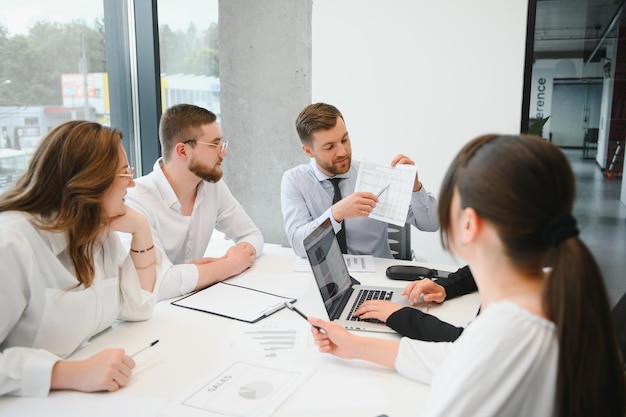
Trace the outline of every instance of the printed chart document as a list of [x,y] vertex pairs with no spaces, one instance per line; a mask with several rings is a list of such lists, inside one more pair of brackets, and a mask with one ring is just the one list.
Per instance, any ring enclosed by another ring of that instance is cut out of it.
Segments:
[[369,255],[358,255],[344,254],[343,256],[347,267],[349,272],[375,272],[375,265],[374,261],[373,256]]
[[417,169],[415,165],[411,165],[401,164],[394,167],[377,165],[372,163],[360,162],[355,191],[365,192],[363,191],[371,192],[377,195],[382,192],[379,197],[379,201],[374,210],[370,213],[369,217],[378,220],[399,226],[405,225],[412,193],[415,177]]
[[[374,260],[373,256],[369,255],[358,255],[344,254],[343,256],[349,272],[376,272]],[[311,272],[311,267],[307,258],[298,258],[294,263],[293,270],[299,272]]]
[[222,282],[218,283],[178,300],[172,302],[173,305],[192,309],[252,323],[257,321],[283,308],[285,301],[295,301],[295,298],[285,297],[254,289]]
[[178,402],[169,406],[167,411],[174,415],[187,416],[208,416],[266,417],[271,415],[281,403],[293,393],[313,372],[312,368],[306,367],[299,369],[236,361],[218,372],[183,396]]
[[217,363],[229,363],[236,360],[259,361],[275,363],[285,359],[306,348],[307,341],[311,331],[311,325],[300,318],[294,319],[275,319],[269,318],[253,325],[242,322],[233,323],[228,334],[222,340],[222,344]]

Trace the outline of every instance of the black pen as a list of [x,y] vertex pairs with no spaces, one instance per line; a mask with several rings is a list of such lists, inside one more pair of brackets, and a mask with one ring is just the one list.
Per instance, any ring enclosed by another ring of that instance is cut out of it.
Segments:
[[[287,308],[295,312],[303,318],[308,322],[308,317],[302,312],[298,309],[292,304],[287,301],[284,303]],[[319,331],[325,334],[325,331],[321,327],[310,324],[314,327]]]
[[152,342],[147,346],[146,346],[132,354],[131,357],[134,357],[145,350],[155,345],[160,341],[158,339]]

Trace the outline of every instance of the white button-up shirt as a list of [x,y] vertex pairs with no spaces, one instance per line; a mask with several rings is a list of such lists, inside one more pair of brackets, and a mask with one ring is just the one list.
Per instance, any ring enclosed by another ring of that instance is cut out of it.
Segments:
[[145,215],[151,225],[155,246],[161,248],[166,255],[163,266],[165,270],[159,292],[160,298],[169,298],[185,294],[194,290],[198,281],[198,268],[189,262],[203,258],[214,229],[224,233],[226,239],[232,240],[236,243],[247,242],[255,247],[257,256],[262,253],[264,242],[261,232],[232,194],[223,180],[213,183],[205,181],[200,182],[191,216],[184,216],[181,211],[181,206],[175,193],[164,174],[160,159],[155,162],[153,172],[135,180],[136,186],[128,189],[126,198],[127,204]]
[[[0,213],[0,273],[3,283],[0,290],[0,395],[46,396],[50,389],[52,366],[61,358],[65,358],[90,338],[108,327],[117,319],[144,320],[151,316],[156,298],[153,293],[141,289],[136,271],[128,253],[123,247],[116,233],[104,234],[102,244],[94,246],[94,280],[89,288],[79,285],[75,277],[73,264],[67,252],[66,234],[43,231],[33,226],[25,213],[13,211]],[[163,256],[157,252],[157,260]]]

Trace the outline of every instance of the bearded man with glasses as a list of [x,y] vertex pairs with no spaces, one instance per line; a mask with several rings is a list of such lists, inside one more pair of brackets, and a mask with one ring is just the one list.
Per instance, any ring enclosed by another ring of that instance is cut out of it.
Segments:
[[[155,245],[162,248],[167,257],[163,262],[171,264],[160,285],[160,298],[170,298],[198,290],[238,274],[250,267],[263,249],[264,241],[262,234],[221,178],[223,174],[221,165],[227,153],[228,140],[224,140],[215,114],[204,108],[189,104],[178,104],[170,108],[162,115],[159,128],[159,138],[163,156],[156,161],[151,173],[135,180],[136,186],[127,194],[127,204],[145,215],[151,224]],[[214,229],[224,233],[226,238],[236,243],[221,258],[209,258],[204,256]]]

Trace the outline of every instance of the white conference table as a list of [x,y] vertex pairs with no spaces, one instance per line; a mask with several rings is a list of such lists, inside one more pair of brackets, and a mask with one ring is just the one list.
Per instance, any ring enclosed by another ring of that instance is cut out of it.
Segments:
[[[301,343],[269,360],[278,365],[296,363],[314,368],[312,375],[275,410],[274,416],[306,417],[319,416],[417,416],[428,395],[428,386],[401,377],[395,370],[361,361],[345,360],[317,352],[308,324],[293,312],[283,309],[256,323],[250,324],[172,305],[169,299],[157,303],[152,319],[142,322],[120,322],[91,339],[89,343],[73,354],[70,359],[84,359],[105,348],[120,347],[132,354],[158,338],[159,343],[135,356],[136,365],[129,385],[113,393],[51,392],[48,398],[0,397],[0,416],[146,416],[179,416],[181,411],[167,412],[193,387],[208,380],[235,360],[256,360],[266,353],[251,344],[243,335],[270,326],[297,326]],[[311,272],[298,272],[294,269],[298,259],[291,249],[267,244],[262,255],[251,268],[234,281],[281,295],[297,298],[296,306],[309,315],[328,318]],[[456,325],[464,326],[475,317],[480,301],[478,294],[474,293],[431,307],[428,312]],[[376,272],[363,272],[350,274],[364,284],[381,284],[402,288],[407,282],[390,280],[385,277],[385,269],[392,264],[412,264],[407,261],[375,258]],[[400,340],[397,334],[353,332],[360,335]],[[419,263],[432,268],[451,270],[444,265]]]

